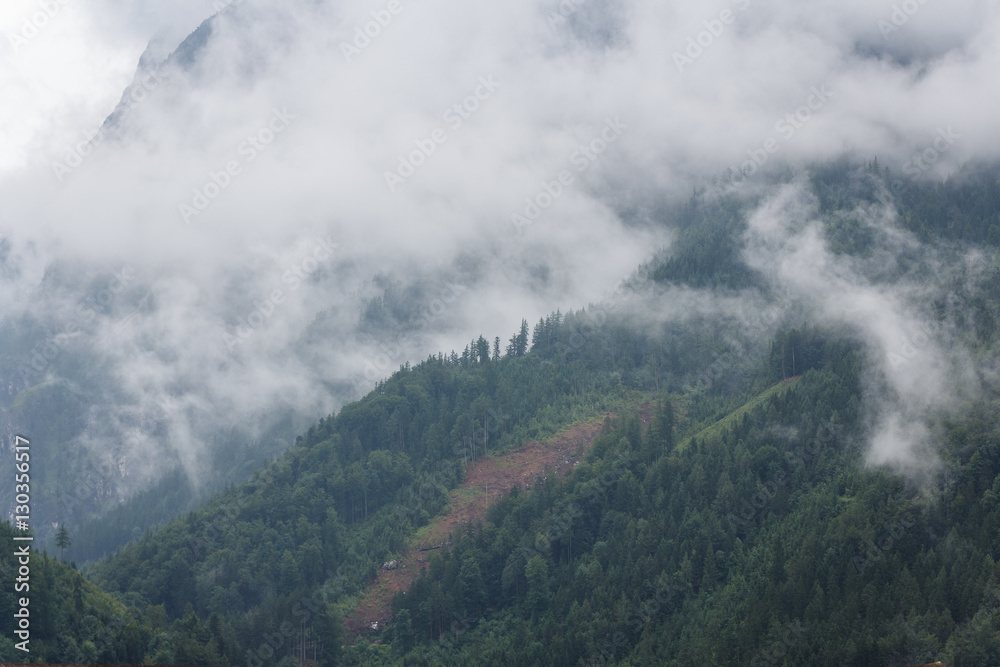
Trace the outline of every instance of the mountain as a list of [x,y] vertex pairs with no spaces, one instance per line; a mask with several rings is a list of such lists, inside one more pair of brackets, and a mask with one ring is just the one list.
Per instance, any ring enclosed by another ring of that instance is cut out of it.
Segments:
[[[19,470],[0,490],[7,511],[0,570],[0,661],[207,665],[833,665],[999,665],[1000,140],[994,118],[1000,15],[993,0],[932,3],[652,2],[648,0],[513,0],[503,3],[214,0],[133,3],[39,1],[1,11],[0,201],[0,470]],[[14,444],[30,438],[30,462]]]
[[[311,426],[278,460],[85,570],[91,584],[120,600],[136,627],[131,639],[95,640],[96,626],[68,607],[62,613],[75,645],[108,656],[140,655],[154,664],[294,664],[301,640],[322,664],[773,664],[900,665],[939,660],[956,665],[991,665],[1000,660],[999,528],[1000,444],[996,379],[998,258],[988,231],[995,220],[996,169],[977,168],[940,187],[907,182],[901,191],[874,163],[818,165],[808,179],[816,225],[835,286],[849,282],[882,296],[882,319],[900,315],[910,303],[931,319],[901,347],[879,348],[881,320],[829,316],[840,296],[812,302],[785,289],[774,267],[755,263],[747,248],[771,247],[783,265],[793,264],[810,233],[798,211],[776,236],[760,226],[762,211],[777,216],[768,200],[698,195],[676,208],[670,219],[684,239],[628,280],[614,300],[524,323],[505,343],[480,336],[463,350],[402,367],[363,398]],[[392,599],[390,619],[365,632],[343,627],[387,564],[422,538],[477,457],[500,461],[530,441],[544,441],[576,421],[605,419],[582,460],[560,473],[498,490],[478,523],[454,525],[445,543],[427,551],[412,582]],[[762,312],[710,311],[691,297],[692,289],[743,297],[748,285],[760,295]],[[937,261],[944,255],[970,258],[957,274]],[[71,649],[46,645],[46,656],[70,656]],[[873,209],[898,206],[899,215],[874,217]],[[59,597],[61,589],[42,579],[42,594]],[[771,197],[780,201],[790,184],[777,183]],[[918,390],[929,383],[942,394],[927,398]],[[901,430],[897,420],[909,414],[919,422]],[[865,243],[852,243],[850,229],[867,234]],[[890,264],[884,252],[903,247]]]

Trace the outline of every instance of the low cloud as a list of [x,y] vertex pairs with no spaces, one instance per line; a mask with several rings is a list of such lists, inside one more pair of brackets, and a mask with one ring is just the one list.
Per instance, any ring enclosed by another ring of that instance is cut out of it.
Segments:
[[[446,0],[353,3],[173,2],[66,2],[45,28],[15,52],[7,44],[0,81],[7,103],[0,115],[0,187],[6,205],[0,221],[0,305],[7,327],[33,324],[54,337],[123,265],[135,267],[136,280],[68,339],[71,350],[18,387],[48,378],[80,380],[76,360],[94,365],[88,382],[115,389],[100,393],[79,447],[113,436],[124,444],[111,456],[136,480],[154,477],[164,461],[179,461],[197,478],[199,449],[215,429],[290,410],[305,424],[355,397],[384,356],[394,365],[465,345],[474,335],[507,336],[526,318],[597,301],[671,238],[655,211],[766,152],[760,171],[798,166],[848,153],[878,157],[898,173],[948,126],[961,135],[921,176],[939,179],[967,161],[1000,156],[995,78],[1000,52],[995,1],[928,2],[885,36],[878,22],[892,19],[893,3],[755,1],[666,4],[637,0],[528,1],[474,6]],[[882,356],[922,324],[916,287],[886,288],[825,248],[820,232],[790,213],[799,197],[786,189],[753,218],[748,259],[823,318],[856,321]],[[362,333],[358,320],[370,299],[381,295],[376,276],[418,287],[416,310],[429,307],[448,283],[468,290],[391,355]],[[919,374],[905,367],[884,369],[900,415],[947,404],[955,364],[931,341]],[[619,117],[628,128],[555,196],[546,189]],[[292,288],[283,277],[312,254],[318,239],[331,239],[339,248]],[[475,94],[485,76],[503,83],[455,128],[443,115]],[[430,137],[434,144],[404,181],[388,188],[385,174]],[[40,5],[26,0],[7,4],[0,20],[3,35],[17,31]],[[679,73],[675,57],[706,29],[711,42]],[[134,430],[135,415],[156,411],[164,426],[150,433]],[[32,355],[30,345],[4,370],[7,385]],[[276,109],[295,118],[267,136]],[[767,181],[751,174],[745,191],[763,190]],[[539,214],[517,230],[510,217],[534,212]],[[364,48],[355,43],[373,20]],[[71,173],[56,169],[74,154]]]
[[[773,288],[799,306],[811,319],[835,326],[848,325],[867,344],[869,364],[864,374],[866,411],[871,433],[868,459],[873,465],[888,464],[915,476],[932,471],[938,462],[927,419],[952,411],[963,398],[978,394],[978,380],[972,366],[972,351],[965,346],[952,321],[937,322],[930,307],[946,283],[948,269],[934,249],[923,245],[897,225],[895,210],[887,201],[861,208],[853,213],[875,232],[876,243],[868,259],[831,252],[815,200],[801,180],[781,188],[749,218],[744,257],[748,264],[766,276]],[[922,257],[918,267],[904,271],[895,266],[895,258],[905,253]]]

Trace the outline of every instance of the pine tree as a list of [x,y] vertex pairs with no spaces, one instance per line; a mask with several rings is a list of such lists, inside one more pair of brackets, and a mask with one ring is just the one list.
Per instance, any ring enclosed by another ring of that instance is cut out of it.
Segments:
[[528,324],[526,319],[522,319],[520,331],[516,338],[516,342],[515,355],[519,357],[524,356],[526,353],[528,348],[529,332]]
[[60,549],[62,558],[64,559],[65,550],[71,545],[72,541],[64,524],[61,524],[57,532],[56,539],[56,546]]
[[488,342],[481,334],[475,343],[475,356],[478,363],[482,364],[488,362],[490,359],[490,350]]

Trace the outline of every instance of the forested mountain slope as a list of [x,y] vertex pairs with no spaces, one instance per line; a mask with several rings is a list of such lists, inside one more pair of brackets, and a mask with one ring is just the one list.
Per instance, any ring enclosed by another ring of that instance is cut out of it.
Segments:
[[[84,606],[60,605],[59,629],[83,657],[96,653],[100,662],[144,661],[156,664],[295,664],[292,637],[304,632],[322,664],[606,664],[903,665],[939,659],[953,666],[999,664],[1000,404],[997,393],[997,259],[989,237],[995,171],[969,173],[926,196],[917,182],[902,190],[874,164],[817,167],[808,183],[775,185],[807,189],[809,207],[791,209],[790,218],[815,217],[814,231],[786,228],[795,242],[824,245],[832,281],[846,274],[865,298],[889,294],[927,319],[918,334],[943,344],[968,386],[903,413],[909,390],[931,382],[942,362],[929,342],[880,349],[872,331],[892,310],[844,322],[795,293],[749,251],[763,248],[761,215],[779,217],[762,198],[698,193],[672,213],[679,238],[604,303],[526,323],[504,343],[480,337],[463,350],[400,368],[363,399],[316,423],[282,456],[186,515],[152,531],[86,570],[88,580],[118,599],[104,617],[87,609],[110,603],[99,591],[83,588]],[[561,481],[551,477],[492,505],[485,519],[430,556],[426,574],[394,601],[392,622],[356,643],[345,642],[341,624],[379,568],[439,512],[471,459],[500,453],[607,412],[615,412],[585,460]],[[870,465],[871,451],[893,409],[924,428],[935,452],[909,452],[908,467]],[[39,595],[65,600],[69,585],[38,577]],[[633,413],[638,404],[658,405],[648,429]],[[98,634],[114,615],[130,619],[116,635]],[[71,649],[48,643],[46,655],[70,660]],[[960,192],[969,198],[946,208],[931,203]],[[10,637],[11,615],[0,615],[0,632]],[[70,583],[70,568],[51,564]]]
[[432,557],[429,573],[395,601],[395,622],[384,645],[359,645],[351,652],[358,664],[749,665],[903,665],[943,660],[950,665],[1000,665],[1000,570],[995,562],[1000,544],[1000,445],[996,399],[970,408],[970,416],[947,425],[948,478],[926,489],[912,488],[890,472],[865,469],[857,385],[860,356],[851,351],[838,373],[829,367],[808,371],[792,390],[775,395],[715,436],[693,440],[688,448],[670,450],[664,426],[671,422],[669,403],[644,435],[635,416],[609,423],[590,460],[563,483],[552,481],[525,494],[515,494],[490,509],[487,522],[467,534],[450,553]]

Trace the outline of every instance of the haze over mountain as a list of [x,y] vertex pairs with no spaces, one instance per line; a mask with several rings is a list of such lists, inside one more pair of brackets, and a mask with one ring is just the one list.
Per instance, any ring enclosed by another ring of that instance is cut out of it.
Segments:
[[[0,426],[8,437],[0,465],[14,467],[14,435],[30,439],[30,525],[31,614],[13,586],[0,587],[0,660],[24,659],[28,622],[36,662],[304,666],[309,646],[320,666],[644,664],[1000,665],[1000,125],[1000,1],[722,0],[664,3],[641,0],[525,0],[479,5],[443,0],[178,0],[11,0],[0,11]],[[0,552],[0,576],[22,571],[24,546]],[[0,484],[8,521],[29,492]],[[25,528],[1,524],[3,540]]]
[[[676,238],[665,212],[701,187],[761,202],[747,232],[745,262],[766,275],[763,285],[733,295],[698,289],[659,293],[643,316],[654,321],[700,312],[751,313],[762,298],[862,328],[883,366],[900,338],[924,329],[922,273],[886,282],[881,254],[864,264],[833,256],[809,224],[809,197],[796,182],[772,189],[789,171],[849,154],[922,179],[943,179],[963,165],[998,158],[1000,132],[995,125],[998,14],[996,2],[910,3],[911,14],[870,2],[787,3],[755,0],[665,5],[647,2],[517,2],[482,7],[442,1],[414,4],[295,2],[282,5],[240,0],[219,11],[209,3],[8,3],[3,10],[2,84],[5,101],[0,134],[3,257],[0,308],[9,344],[1,372],[11,401],[16,392],[53,380],[81,400],[68,447],[88,452],[109,499],[127,497],[178,464],[197,486],[207,475],[201,449],[232,427],[245,440],[275,437],[278,450],[312,420],[361,395],[404,362],[517,328],[518,321],[608,298],[628,274]],[[934,383],[893,367],[872,458],[924,470],[934,457],[914,458],[928,438],[906,416],[954,404],[957,383],[974,392],[967,356],[946,335],[929,348]],[[890,253],[917,243],[896,227],[888,199],[868,219]],[[924,247],[922,261],[932,270],[942,261]],[[893,316],[875,327],[870,315],[889,311]]]

